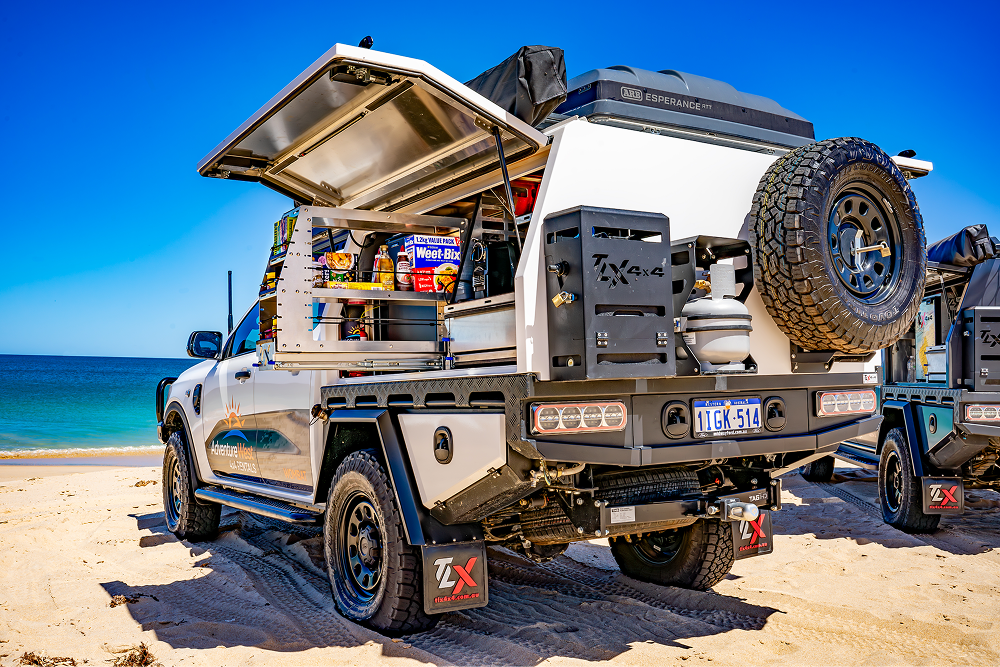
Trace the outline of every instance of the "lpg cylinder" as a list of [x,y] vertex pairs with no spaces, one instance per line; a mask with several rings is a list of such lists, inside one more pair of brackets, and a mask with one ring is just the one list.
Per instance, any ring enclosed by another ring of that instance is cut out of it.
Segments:
[[689,348],[700,363],[702,372],[745,371],[743,362],[750,354],[751,315],[744,304],[735,299],[735,269],[732,264],[717,264],[710,266],[711,296],[689,301],[684,307],[681,314],[685,321],[683,332]]

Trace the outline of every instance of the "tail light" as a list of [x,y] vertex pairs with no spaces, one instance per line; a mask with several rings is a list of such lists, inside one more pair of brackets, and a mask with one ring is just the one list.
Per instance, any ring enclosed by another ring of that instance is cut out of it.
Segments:
[[1000,405],[994,404],[969,404],[965,406],[965,412],[966,420],[971,421],[983,421],[987,422],[994,421],[1000,421]]
[[621,401],[562,404],[558,403],[531,404],[531,429],[533,434],[548,434],[579,433],[624,430],[626,421],[626,407]]
[[816,412],[818,417],[856,414],[870,414],[874,412],[876,407],[876,398],[874,390],[848,390],[850,391],[827,392],[818,392],[816,398]]

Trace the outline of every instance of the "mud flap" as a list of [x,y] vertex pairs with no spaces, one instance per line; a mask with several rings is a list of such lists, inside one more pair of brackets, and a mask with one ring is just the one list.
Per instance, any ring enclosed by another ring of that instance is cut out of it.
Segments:
[[423,591],[424,609],[427,614],[438,614],[459,610],[481,607],[488,605],[488,579],[485,544],[482,540],[421,547],[423,562]]
[[765,554],[770,554],[773,550],[773,535],[770,512],[762,509],[756,521],[732,521],[734,552],[734,558],[737,560]]
[[921,477],[922,489],[923,510],[924,514],[960,514],[964,512],[964,487],[962,479],[957,477]]

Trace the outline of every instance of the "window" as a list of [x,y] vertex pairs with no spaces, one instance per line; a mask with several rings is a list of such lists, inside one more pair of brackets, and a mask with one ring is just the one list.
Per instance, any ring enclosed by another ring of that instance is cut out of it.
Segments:
[[259,338],[260,320],[259,302],[244,318],[237,327],[230,341],[229,353],[226,356],[236,356],[256,351],[256,344]]

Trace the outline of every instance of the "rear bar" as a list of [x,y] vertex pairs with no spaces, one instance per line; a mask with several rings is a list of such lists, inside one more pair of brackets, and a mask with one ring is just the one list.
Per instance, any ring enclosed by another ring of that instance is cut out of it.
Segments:
[[802,451],[819,451],[828,450],[831,455],[840,442],[878,431],[882,421],[882,415],[874,415],[867,418],[831,429],[793,436],[744,440],[718,440],[686,445],[652,447],[608,447],[559,442],[533,441],[535,448],[548,460],[608,465],[635,466],[669,464],[712,459],[735,458]]

